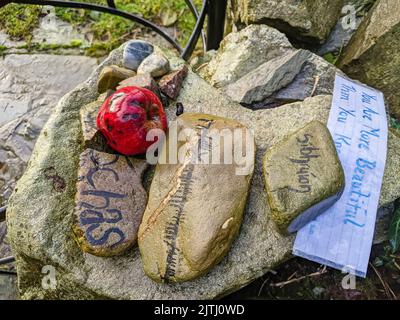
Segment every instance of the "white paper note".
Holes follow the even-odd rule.
[[[334,140],[345,174],[346,185],[342,197],[329,209],[299,231],[294,244],[293,253],[298,256],[339,269],[365,278],[372,244],[377,210],[386,160],[387,146],[387,119],[383,94],[376,90],[353,81],[342,76],[336,75],[333,100],[328,123],[328,127]]]

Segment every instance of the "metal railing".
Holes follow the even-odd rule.
[[[85,3],[77,1],[53,0],[0,0],[0,7],[13,3],[32,5],[49,5],[57,7],[62,7],[84,9],[107,13],[119,16],[140,24],[153,30],[171,44],[174,48],[178,50],[184,60],[188,60],[192,54],[199,38],[202,34],[203,46],[204,51],[218,48],[223,36],[224,30],[225,15],[227,3],[227,0],[203,0],[199,13],[192,0],[185,0],[190,10],[196,19],[196,24],[188,42],[183,49],[177,41],[161,28],[152,22],[134,14],[120,10],[117,7],[114,0],[106,0],[107,5],[102,5],[89,3]],[[206,16],[208,16],[207,37],[203,34],[203,29]]]

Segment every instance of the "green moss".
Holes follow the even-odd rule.
[[[0,28],[5,30],[12,38],[17,39],[23,39],[27,41],[31,40],[31,31],[38,25],[39,19],[39,15],[41,11],[40,7],[36,6],[29,6],[17,4],[10,4],[0,9]]]
[[[109,51],[117,47],[125,41],[131,38],[135,30],[140,26],[126,19],[109,14],[92,12],[79,9],[57,8],[56,13],[58,17],[74,25],[86,25],[89,23],[94,35],[94,44],[86,51],[91,55],[97,55],[94,50],[98,48]],[[117,8],[143,17],[159,25],[162,25],[162,13],[168,11],[177,13],[178,19],[176,24],[178,40],[182,45],[187,42],[195,25],[195,20],[184,0],[173,0],[169,1],[159,0],[143,0],[139,2],[134,2],[130,0],[116,0]],[[88,2],[104,4],[105,0],[83,0],[83,2]],[[199,7],[202,1],[200,0],[194,0],[195,4]],[[111,44],[105,44],[107,42]],[[103,43],[106,45],[99,44]]]
[[[77,48],[81,46],[82,46],[82,40],[78,39],[74,39],[76,40],[72,40],[70,43],[70,47],[74,47]]]
[[[331,52],[327,53],[323,56],[323,57],[326,61],[334,65],[335,65],[338,60],[339,56]]]
[[[82,44],[82,40],[74,40],[69,44],[61,44],[41,43],[31,43],[24,45],[22,45],[15,48],[19,49],[25,49],[29,51],[58,51],[61,49],[69,49],[80,48]]]
[[[5,52],[8,48],[4,46],[0,45],[0,56],[2,56],[6,53]],[[0,196],[0,203],[2,203],[2,200]]]
[[[104,55],[124,42],[136,35],[138,30],[142,26],[123,18],[109,14],[96,12],[82,9],[56,8],[56,15],[63,20],[68,22],[78,27],[84,27],[90,31],[92,31],[94,36],[92,44],[84,51],[91,56],[100,56]],[[187,42],[195,25],[195,20],[184,0],[144,0],[140,1],[122,0],[116,0],[116,4],[119,9],[139,15],[159,25],[163,24],[163,13],[170,12],[176,13],[177,20],[174,24],[178,40],[182,46]],[[40,6],[31,6],[12,4],[0,9],[0,28],[5,30],[8,34],[17,39],[22,39],[28,42],[32,39],[31,31],[38,25],[41,8]],[[60,48],[52,45],[42,45],[34,49],[45,50],[55,50]],[[81,47],[82,42],[77,40],[68,45],[60,47],[62,48]],[[83,2],[89,2],[106,5],[106,0],[80,0]],[[202,0],[194,0],[195,4],[200,7]]]

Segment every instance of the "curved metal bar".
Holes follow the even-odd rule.
[[[203,2],[201,10],[194,29],[188,43],[184,49],[182,54],[181,55],[184,60],[188,60],[189,56],[190,57],[194,50],[200,34],[202,30],[204,23],[205,18],[207,11],[208,4],[208,0],[203,0]]]
[[[186,3],[194,16],[196,20],[196,22],[199,16],[198,11],[195,5],[192,0],[185,0]],[[202,38],[203,49],[204,53],[207,51],[206,38],[204,31],[202,30],[201,34]]]
[[[225,29],[225,19],[227,4],[227,0],[218,0],[214,1],[209,1],[208,11],[207,42],[207,50],[218,49],[221,42],[223,38]]]
[[[169,42],[176,49],[181,53],[182,49],[178,43],[167,33],[159,28],[158,26],[151,22],[136,15],[130,13],[124,12],[114,8],[95,4],[75,2],[76,1],[52,0],[14,0],[9,2],[24,4],[39,5],[48,5],[61,7],[65,7],[85,9],[114,14],[130,20],[141,24],[151,29],[157,33]]]
[[[6,217],[6,208],[8,207],[4,206],[2,207],[0,207],[0,222],[5,221]]]

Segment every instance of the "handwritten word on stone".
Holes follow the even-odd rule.
[[[382,93],[369,87],[362,85],[337,74],[335,82],[334,96],[328,124],[328,128],[332,134],[341,162],[345,171],[346,185],[343,195],[335,205],[304,228],[297,235],[294,250],[294,254],[340,269],[345,268],[360,276],[366,275],[374,231],[376,215],[385,165],[387,148],[387,124],[386,111]]]
[[[77,187],[74,232],[77,242],[84,251],[100,256],[112,256],[121,254],[128,248],[135,244],[137,240],[137,232],[146,205],[147,195],[141,183],[141,177],[147,165],[145,160],[137,160],[127,157],[99,152],[92,149],[86,149],[80,156]]]
[[[344,174],[331,136],[326,126],[318,121],[313,121],[267,151],[264,160],[264,173],[269,204],[272,211],[272,217],[281,233],[295,232],[323,212],[337,200],[344,185]]]

